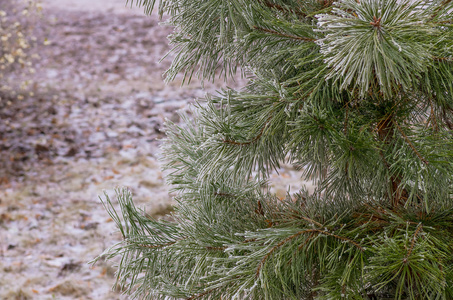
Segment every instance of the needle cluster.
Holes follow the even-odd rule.
[[[306,0],[201,0],[160,0],[159,12],[169,16],[167,23],[175,28],[170,38],[175,58],[166,74],[168,81],[181,71],[189,81],[193,75],[208,80],[241,72],[250,79],[248,85],[240,90],[224,89],[216,96],[208,96],[194,108],[191,118],[184,116],[185,125],[167,124],[167,140],[163,146],[169,182],[178,193],[173,222],[155,221],[135,207],[127,190],[117,191],[122,214],[118,214],[107,197],[104,202],[125,240],[105,252],[107,258],[122,257],[117,274],[119,284],[137,298],[156,299],[453,299],[453,0]],[[284,161],[304,168],[304,177],[315,182],[317,189],[311,194],[303,190],[282,200],[266,191],[266,177]],[[136,2],[151,13],[155,1],[142,0]]]

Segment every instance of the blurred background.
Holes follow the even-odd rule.
[[[158,160],[160,139],[164,137],[162,126],[165,118],[179,123],[178,111],[185,110],[193,100],[226,85],[222,80],[215,84],[205,84],[204,91],[196,80],[181,87],[181,78],[164,85],[162,74],[170,65],[171,57],[159,62],[169,49],[166,38],[172,28],[160,26],[157,15],[145,16],[141,8],[126,6],[126,0],[31,0],[0,0],[0,299],[126,299],[121,293],[121,287],[112,292],[115,270],[110,262],[102,261],[93,266],[86,263],[120,240],[113,223],[98,199],[104,189],[113,199],[115,186],[128,186],[133,193],[136,205],[143,208],[151,215],[159,217],[171,211],[171,195],[165,184]],[[297,172],[289,166],[283,166],[279,176],[273,174],[273,187],[279,196],[284,197],[288,182],[294,187],[300,186]],[[238,83],[230,82],[228,86],[233,87]]]

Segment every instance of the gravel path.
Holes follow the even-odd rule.
[[[39,49],[42,58],[36,67],[34,96],[21,101],[0,101],[0,299],[125,299],[119,291],[111,291],[114,281],[114,268],[108,262],[101,262],[92,267],[86,263],[120,239],[113,223],[97,198],[105,190],[112,196],[114,186],[128,186],[135,196],[135,202],[152,215],[163,215],[170,211],[172,202],[157,161],[159,140],[163,137],[162,124],[166,117],[178,123],[177,111],[185,109],[188,103],[205,94],[196,80],[180,89],[180,78],[165,86],[161,74],[169,65],[169,60],[158,61],[168,50],[166,37],[171,29],[159,26],[157,16],[145,17],[139,8],[126,8],[123,0],[43,0],[45,19],[39,25],[39,33],[51,41],[50,45]],[[297,172],[289,167],[284,167],[280,176],[274,176],[274,189],[282,197],[286,191],[285,184],[290,183],[296,187],[300,186]],[[214,91],[216,85],[206,85],[207,91]]]

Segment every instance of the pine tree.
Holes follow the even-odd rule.
[[[121,210],[117,214],[108,196],[103,202],[125,238],[102,255],[107,258],[121,257],[117,275],[119,284],[136,298],[152,299],[453,299],[453,1],[449,0],[227,0],[160,0],[158,13],[169,15],[167,23],[175,28],[170,38],[175,58],[166,74],[168,81],[181,71],[189,81],[194,75],[208,81],[241,73],[250,80],[242,90],[225,89],[197,104],[190,118],[183,115],[184,125],[167,123],[167,139],[163,146],[169,181],[178,193],[173,222],[155,220],[133,205],[131,193],[125,189],[116,191]],[[312,195],[303,190],[282,200],[268,192],[266,179],[284,161],[303,168],[304,179],[312,179],[318,188]],[[136,2],[150,13],[155,5],[154,0],[142,0]]]

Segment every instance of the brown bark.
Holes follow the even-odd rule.
[[[395,208],[405,203],[408,197],[408,192],[404,189],[400,189],[401,180],[397,177],[392,175],[389,182],[390,188],[390,193],[389,198],[391,207]],[[379,122],[377,126],[379,139],[387,144],[392,144],[395,128],[392,114],[383,119]],[[382,153],[383,160],[387,168],[389,168],[389,165]]]

